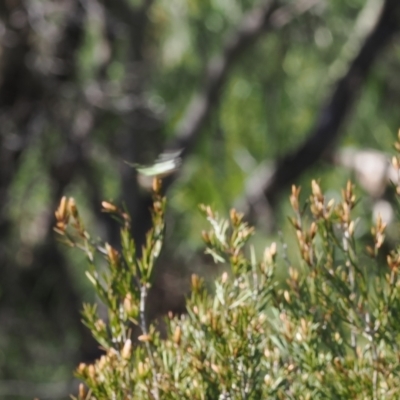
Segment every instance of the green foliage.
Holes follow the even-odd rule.
[[[400,248],[390,251],[384,260],[380,254],[385,237],[385,225],[379,216],[371,230],[370,243],[366,248],[356,237],[357,220],[352,217],[356,201],[353,185],[349,182],[343,191],[341,201],[328,200],[316,181],[312,181],[311,195],[303,208],[299,203],[300,188],[293,186],[290,201],[295,214],[290,220],[296,232],[299,251],[297,261],[292,263],[283,249],[279,252],[276,243],[267,246],[261,258],[257,259],[254,248],[248,243],[254,232],[235,210],[231,210],[229,219],[220,218],[208,205],[200,207],[210,225],[210,230],[201,234],[215,263],[223,263],[226,268],[216,280],[212,293],[198,275],[192,275],[190,295],[187,300],[187,313],[182,316],[169,315],[165,322],[167,335],[163,340],[155,327],[146,320],[146,298],[152,283],[153,267],[161,251],[164,229],[165,200],[160,194],[161,182],[157,177],[154,181],[153,228],[148,232],[146,243],[139,252],[130,236],[130,216],[113,204],[103,202],[103,211],[113,214],[121,223],[121,250],[117,251],[108,244],[96,244],[84,228],[73,199],[63,198],[57,212],[57,230],[69,245],[80,247],[87,255],[90,267],[87,275],[108,312],[107,321],[100,319],[96,305],[85,305],[83,311],[84,321],[106,353],[92,365],[80,364],[76,373],[85,384],[80,386],[79,399],[261,399],[395,399],[400,397],[399,342],[400,322],[398,311],[400,307]],[[275,277],[278,256],[288,264],[288,280],[280,285]],[[95,256],[98,252],[104,256],[107,264],[101,273]],[[394,156],[393,167],[399,172],[400,159]],[[136,342],[132,332],[136,327],[141,331]],[[400,195],[400,180],[394,186]]]
[[[111,200],[129,198],[133,207],[137,200],[125,190],[137,187],[134,174],[128,178],[120,164],[125,160],[141,163],[152,162],[165,142],[175,137],[191,98],[204,90],[204,74],[211,58],[224,55],[223,45],[230,34],[236,31],[245,13],[260,4],[259,0],[214,0],[100,1],[82,2],[78,0],[57,3],[47,0],[1,2],[0,23],[4,38],[0,46],[1,84],[14,89],[2,91],[5,103],[1,105],[2,176],[1,180],[2,222],[0,295],[1,299],[0,330],[0,397],[24,398],[41,397],[41,383],[65,387],[76,359],[91,357],[93,350],[80,329],[76,303],[94,298],[90,281],[84,279],[83,254],[53,246],[51,212],[62,194],[74,195],[87,225],[104,233],[105,226],[94,211],[100,198]],[[198,141],[183,164],[179,179],[168,194],[169,214],[168,258],[180,259],[173,265],[180,275],[185,275],[202,244],[199,232],[204,223],[202,216],[192,211],[201,201],[224,213],[246,195],[249,180],[265,164],[274,165],[286,152],[295,150],[311,130],[326,99],[358,50],[360,36],[357,29],[373,22],[369,6],[380,6],[380,1],[340,0],[322,2],[281,29],[269,29],[237,59],[222,88],[220,101],[216,103]],[[343,139],[338,144],[362,149],[373,148],[386,153],[393,141],[393,128],[398,123],[399,73],[399,40],[394,40],[379,57],[365,83],[357,105],[341,130]],[[321,161],[297,182],[304,187],[302,195],[306,196],[311,175],[320,178],[330,195],[348,179],[351,173],[347,168],[334,169],[330,163]],[[276,228],[268,239],[259,232],[256,243],[277,240],[277,231],[282,230],[289,248],[288,255],[294,259],[295,248],[286,232],[291,229],[285,218],[290,202],[278,200],[282,206],[274,210]],[[151,5],[143,21],[146,27],[142,34],[130,34],[141,24],[132,23],[127,15],[115,11],[119,3],[130,5],[135,14],[143,4]],[[142,48],[143,61],[134,61],[132,51]],[[287,272],[279,257],[277,279]],[[366,195],[360,208],[370,209],[371,199]],[[282,6],[299,3],[294,0],[279,1]],[[56,398],[52,391],[42,389],[48,398]],[[363,215],[358,228],[370,221]],[[9,52],[20,55],[22,59],[8,56]],[[159,269],[165,272],[170,265],[164,265]],[[9,73],[3,67],[10,64]]]

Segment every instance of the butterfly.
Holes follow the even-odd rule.
[[[150,177],[157,177],[161,178],[170,175],[176,171],[177,171],[181,164],[182,160],[180,156],[183,150],[173,151],[163,153],[157,158],[153,164],[148,165],[144,165],[133,163],[125,162],[129,165],[133,167],[141,174]]]

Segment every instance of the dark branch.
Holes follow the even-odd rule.
[[[245,15],[237,30],[228,37],[220,55],[211,60],[207,68],[202,89],[191,101],[173,139],[166,147],[167,151],[183,150],[182,154],[183,158],[188,155],[196,144],[201,132],[213,109],[220,99],[223,86],[231,70],[235,63],[245,50],[259,38],[263,32],[270,28],[274,29],[281,28],[319,2],[319,0],[302,0],[291,6],[277,8],[277,1],[266,1]],[[165,180],[164,186],[166,190],[175,180],[178,176],[175,174]]]
[[[257,39],[265,28],[276,2],[268,0],[261,6],[251,11],[245,15],[239,27],[226,41],[222,54],[212,59],[208,65],[202,89],[199,94],[195,95],[186,112],[179,126],[175,137],[167,147],[170,149],[183,149],[184,153],[189,152],[195,143],[199,133],[214,106],[220,98],[221,89],[234,62],[253,41]]]
[[[280,28],[319,2],[319,0],[306,0],[298,1],[294,6],[276,7],[278,1],[267,0],[244,16],[236,31],[228,37],[220,56],[211,60],[205,74],[203,88],[199,93],[195,95],[186,112],[178,128],[175,136],[169,144],[165,147],[165,151],[171,151],[182,150],[182,156],[186,157],[194,147],[205,124],[211,114],[213,108],[220,98],[222,88],[230,71],[240,56],[250,45],[256,41],[267,28]],[[141,197],[140,202],[133,215],[133,220],[137,221],[136,226],[140,227],[140,232],[135,232],[134,237],[141,244],[146,232],[151,227],[149,208],[151,204],[151,198],[148,194]],[[178,172],[164,179],[163,188],[165,193],[178,176]]]
[[[18,39],[16,45],[3,49],[6,53],[0,66],[1,81],[0,90],[0,121],[5,122],[12,121],[15,126],[15,132],[9,129],[10,123],[2,123],[0,130],[0,208],[0,223],[11,225],[11,218],[4,212],[6,203],[11,201],[9,187],[20,166],[21,155],[28,147],[33,137],[37,137],[43,127],[38,121],[47,117],[46,112],[54,110],[59,103],[59,92],[63,82],[73,80],[76,67],[76,54],[82,42],[86,13],[80,1],[76,0],[72,4],[63,26],[60,40],[54,50],[55,65],[60,68],[51,70],[53,76],[44,74],[26,61],[28,53],[35,51],[32,45],[32,30],[27,16],[23,26],[13,27],[10,21],[10,14],[16,11],[28,15],[27,11],[17,2],[10,2],[7,7],[0,6],[0,12],[10,30],[16,34]],[[54,322],[53,328],[58,328],[57,336],[61,337],[60,331],[64,330],[66,324],[80,333],[84,342],[81,351],[81,357],[93,358],[93,354],[97,349],[97,345],[86,346],[89,336],[80,321],[79,306],[81,299],[73,286],[66,259],[57,246],[52,229],[53,221],[48,217],[45,222],[47,227],[44,239],[33,247],[28,249],[32,256],[27,269],[14,268],[15,256],[6,249],[9,231],[0,229],[0,235],[3,239],[4,245],[0,250],[0,275],[3,281],[11,284],[4,285],[1,311],[3,319],[7,307],[20,307],[35,298],[38,307],[48,319]],[[71,182],[77,169],[73,168],[66,173],[66,168],[53,168],[51,172],[55,181],[52,203],[49,207],[54,209],[66,185]],[[56,292],[59,287],[64,289],[60,292]]]
[[[377,57],[398,30],[400,23],[400,2],[396,0],[386,0],[379,19],[375,27],[365,41],[358,54],[351,64],[346,74],[339,80],[331,96],[322,109],[315,125],[306,141],[296,150],[283,158],[270,178],[264,184],[263,192],[265,197],[272,203],[280,191],[288,185],[294,182],[303,172],[317,161],[334,143],[346,118],[349,114],[372,66]]]

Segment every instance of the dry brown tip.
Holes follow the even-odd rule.
[[[114,205],[108,202],[104,201],[101,203],[104,212],[117,212],[118,210],[118,208]]]

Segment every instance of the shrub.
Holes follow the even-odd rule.
[[[221,218],[208,206],[200,207],[211,227],[202,234],[208,252],[217,263],[224,263],[228,268],[215,280],[214,290],[209,290],[200,277],[193,275],[191,279],[191,293],[187,300],[187,315],[166,317],[167,337],[162,340],[154,326],[146,321],[146,298],[152,282],[153,268],[163,244],[165,199],[160,195],[160,181],[156,178],[154,182],[153,227],[147,234],[145,246],[139,252],[130,234],[130,218],[124,211],[112,204],[103,201],[103,210],[112,214],[121,221],[121,250],[94,242],[84,227],[73,199],[63,198],[57,211],[57,231],[69,245],[78,247],[86,253],[89,265],[87,275],[108,311],[107,321],[100,319],[95,305],[85,304],[83,310],[84,322],[106,353],[92,365],[80,364],[75,374],[82,382],[79,391],[78,399],[358,399],[400,399],[399,351],[400,313],[400,248],[391,251],[384,263],[378,254],[385,237],[385,225],[379,216],[372,229],[371,244],[366,249],[355,236],[357,221],[352,217],[356,201],[353,185],[349,182],[343,191],[341,202],[327,201],[317,182],[313,180],[311,196],[303,209],[299,204],[299,188],[293,186],[290,201],[294,211],[291,221],[297,236],[300,257],[292,264],[282,251],[281,259],[287,261],[288,277],[285,283],[275,279],[277,246],[274,242],[266,248],[261,259],[257,259],[255,251],[248,242],[254,232],[233,209],[228,219]],[[132,337],[132,327],[140,327],[141,333],[137,340]],[[107,264],[100,269],[97,253],[104,257]],[[392,163],[398,171],[400,162],[396,156]],[[395,187],[400,194],[400,182]]]

